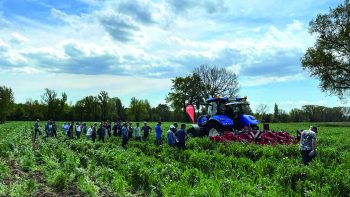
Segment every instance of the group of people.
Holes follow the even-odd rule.
[[[131,122],[123,122],[117,121],[112,125],[111,121],[106,121],[99,124],[95,123],[87,128],[86,123],[77,122],[75,125],[74,122],[68,123],[64,122],[61,128],[63,133],[69,138],[74,138],[74,131],[77,138],[80,138],[82,133],[86,135],[86,139],[95,142],[96,140],[105,142],[105,139],[113,136],[122,138],[122,146],[125,147],[130,139],[134,139],[138,141],[147,141],[152,128],[145,121],[143,127],[140,127],[140,123],[137,122],[135,127],[133,127]],[[316,157],[316,139],[317,127],[311,126],[309,130],[299,131],[297,136],[300,140],[300,149],[303,163],[307,165]],[[176,146],[181,149],[185,149],[185,143],[188,138],[186,131],[186,124],[182,124],[178,130],[178,123],[172,124],[167,132],[166,137],[167,144],[172,147]],[[44,127],[45,134],[44,139],[51,137],[57,138],[57,126],[55,121],[48,120]],[[161,127],[162,122],[158,122],[155,127],[156,141],[155,139],[156,145],[160,146],[162,142],[163,131]],[[34,140],[41,134],[39,120],[37,120],[34,125]],[[144,136],[141,136],[142,132]]]
[[[99,123],[95,123],[88,127],[86,123],[80,122],[75,123],[73,122],[64,122],[61,127],[62,133],[66,136],[71,139],[75,138],[74,135],[78,138],[80,138],[82,134],[86,135],[86,139],[95,142],[96,140],[100,141],[105,142],[106,139],[113,137],[122,137],[122,146],[125,147],[130,139],[134,139],[138,141],[148,141],[149,135],[152,129],[145,121],[143,126],[141,127],[139,122],[137,122],[135,127],[133,127],[131,122],[125,122],[117,121],[112,124],[109,120]],[[181,124],[181,126],[178,130],[178,124],[174,123],[170,128],[167,133],[167,144],[170,146],[177,146],[181,149],[185,149],[185,143],[188,138],[188,136],[185,130],[186,128],[186,124]],[[47,140],[48,137],[57,137],[57,126],[55,121],[48,120],[44,127],[46,134],[43,138]],[[158,122],[155,127],[156,139],[156,145],[161,145],[163,140],[162,138],[163,132],[161,126],[162,122]],[[34,125],[34,140],[37,139],[38,135],[41,135],[40,126],[40,121],[41,120],[37,119]]]

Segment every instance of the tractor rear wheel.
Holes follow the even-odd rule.
[[[206,124],[206,132],[209,137],[213,136],[217,136],[222,134],[221,124],[220,126],[219,124],[214,122],[210,122],[210,124],[209,122],[207,126]]]

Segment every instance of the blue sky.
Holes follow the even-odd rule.
[[[245,1],[235,0],[154,0],[117,1],[111,0],[72,0],[68,1],[36,0],[0,0],[0,85],[10,86],[14,90],[16,102],[25,102],[28,98],[39,99],[45,87],[55,89],[58,93],[67,92],[69,101],[74,102],[88,95],[95,95],[102,90],[108,91],[111,96],[119,96],[123,101],[124,105],[128,105],[131,97],[150,100],[153,107],[162,102],[170,90],[172,77],[188,75],[194,68],[202,64],[215,65],[229,69],[237,73],[240,84],[240,95],[247,95],[254,109],[261,104],[267,104],[272,111],[274,102],[286,111],[307,104],[314,104],[330,106],[343,105],[336,97],[322,93],[318,86],[318,81],[301,69],[300,60],[306,49],[313,45],[315,38],[308,33],[308,23],[320,13],[325,13],[338,5],[342,1],[326,0],[297,0],[288,2],[281,0],[249,0]]]

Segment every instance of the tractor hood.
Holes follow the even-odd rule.
[[[228,126],[232,126],[233,125],[233,121],[228,117],[224,115],[216,115],[212,117],[209,119],[213,119],[220,123],[222,125]]]
[[[240,119],[240,121],[242,124],[243,125],[256,125],[260,122],[256,119],[255,118],[255,117],[250,115],[242,115]]]

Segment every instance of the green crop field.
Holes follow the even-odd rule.
[[[211,142],[208,138],[189,138],[186,151],[180,151],[165,144],[160,147],[154,146],[154,131],[151,136],[151,142],[142,142],[130,141],[126,150],[121,147],[121,138],[111,138],[105,143],[98,142],[94,143],[83,138],[79,140],[67,140],[60,131],[59,138],[44,141],[41,137],[37,143],[32,143],[31,136],[32,122],[10,122],[0,126],[0,196],[350,196],[350,124],[338,123],[323,123],[317,124],[319,129],[318,140],[318,156],[309,166],[302,165],[298,145],[281,146],[262,146],[251,144],[236,143],[224,144]],[[310,127],[309,123],[290,123],[286,124],[271,124],[270,128],[274,130],[288,130],[294,135],[296,129]],[[163,131],[168,130],[169,124],[162,124]]]

